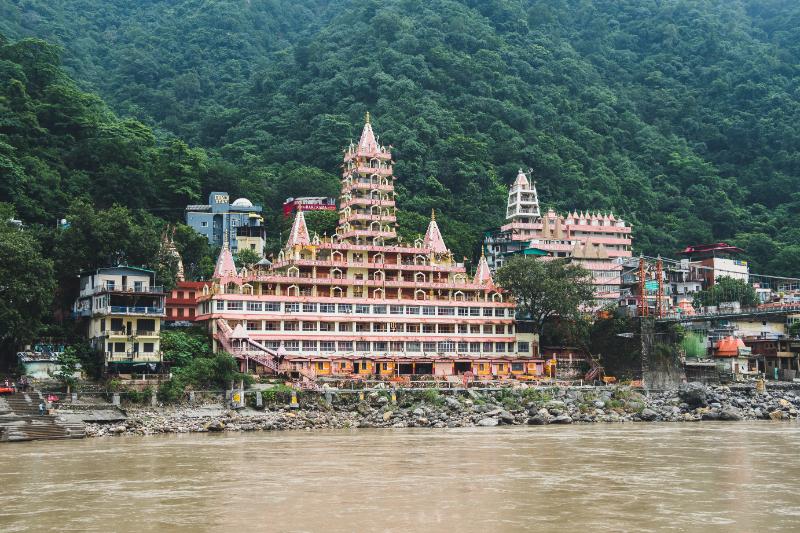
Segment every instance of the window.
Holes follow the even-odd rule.
[[[464,307],[459,307],[458,310],[458,316],[468,316],[469,314],[469,309]]]
[[[331,303],[323,303],[321,304],[320,305],[320,313],[335,313],[336,308],[335,304]]]
[[[505,352],[506,350],[506,343],[502,342],[497,342],[499,343],[495,343],[495,351],[498,352]]]
[[[316,303],[304,303],[302,307],[303,307],[303,312],[310,313],[316,312],[317,308],[317,307]]]
[[[494,311],[494,316],[497,317],[504,317],[505,315],[505,309],[503,308],[495,308]]]
[[[517,372],[519,372],[524,371],[524,367],[523,363],[519,362],[512,362],[511,365],[511,370]]]
[[[409,333],[419,333],[420,329],[420,325],[417,323],[407,323],[406,326],[406,332]]]
[[[402,352],[404,348],[403,344],[405,344],[403,342],[399,341],[394,341],[390,342],[390,350],[393,352]]]
[[[299,329],[299,322],[295,321],[284,321],[284,331],[298,331]]]
[[[387,306],[385,305],[373,305],[373,314],[386,314],[387,312]]]
[[[120,318],[112,318],[111,321],[111,328],[109,328],[113,331],[122,331],[124,328],[123,324],[123,320]]]
[[[338,323],[338,331],[343,332],[349,332],[353,331],[353,323],[349,322],[342,322]]]
[[[223,300],[219,300],[215,301],[215,310],[220,311],[224,311],[225,309],[225,301]]]
[[[457,349],[458,353],[464,353],[469,351],[469,343],[465,342],[458,342]]]
[[[317,349],[317,341],[309,341],[305,340],[307,341],[302,341],[302,347],[304,351],[316,351]]]
[[[208,223],[207,221],[203,221],[200,223],[201,227],[208,227]]]
[[[299,351],[299,341],[285,341],[284,344],[284,348],[288,351]]]
[[[371,328],[370,327],[370,323],[361,322],[357,322],[359,323],[356,323],[356,331],[359,332],[369,332]]]
[[[243,310],[243,302],[241,301],[234,301],[232,300],[227,302],[227,308],[228,310],[239,311]]]
[[[436,328],[435,324],[423,324],[422,328],[422,332],[425,333],[434,333],[436,332]]]
[[[145,342],[144,344],[143,342],[143,347],[142,351],[145,353],[152,353],[154,350],[154,343],[150,342]]]
[[[269,321],[265,323],[264,330],[269,331],[275,331],[279,330],[280,324],[279,322],[273,321]]]
[[[480,308],[475,307],[471,307],[470,310],[470,316],[475,317],[480,316]]]
[[[124,342],[115,342],[114,345],[114,352],[119,353],[123,353],[126,351]]]
[[[299,312],[300,307],[300,303],[286,303],[285,306],[285,312],[288,313],[295,313]]]
[[[356,351],[366,352],[369,351],[369,344],[371,344],[367,341],[357,341],[356,344]]]
[[[320,344],[320,351],[325,352],[331,352],[335,351],[335,342],[331,341],[321,341]]]
[[[256,321],[247,321],[247,325],[246,329],[249,331],[260,330],[260,322]]]
[[[397,315],[402,315],[403,313],[403,306],[401,305],[394,305],[390,306],[390,314]]]
[[[461,334],[468,334],[469,332],[469,325],[465,324],[459,324],[458,327],[458,332]]]
[[[455,333],[455,325],[453,324],[438,324],[438,333]]]
[[[483,316],[486,317],[490,317],[493,315],[492,308],[483,308]]]
[[[263,308],[263,304],[260,302],[255,302],[249,301],[251,302],[247,302],[247,310],[250,311],[260,312]]]
[[[483,345],[483,352],[485,352],[489,353],[493,352],[494,344],[491,342],[484,342]]]
[[[480,353],[480,343],[478,342],[470,342],[469,345],[469,351],[472,353]]]
[[[436,343],[434,342],[424,342],[423,345],[423,351],[428,352],[432,352],[436,351]]]
[[[426,315],[431,316],[435,315],[436,308],[432,306],[424,306],[423,305],[422,310],[423,315]]]
[[[358,314],[369,314],[370,310],[370,306],[368,305],[360,304],[356,304],[355,313]]]
[[[452,341],[442,341],[438,343],[438,350],[441,352],[454,352],[455,350],[455,343]]]
[[[470,327],[470,333],[473,334],[477,334],[481,333],[481,326],[478,324],[471,324]]]
[[[264,311],[269,312],[280,312],[280,307],[282,305],[278,302],[268,302],[264,303]]]
[[[375,341],[377,342],[373,342],[373,349],[376,351],[387,351],[388,347],[388,343],[384,341]]]
[[[326,332],[331,331],[335,331],[333,322],[319,322],[319,331],[323,331]]]
[[[314,321],[303,321],[303,323],[302,327],[303,331],[316,331],[317,329],[317,323]]]
[[[411,341],[406,343],[406,350],[409,352],[419,352],[420,350],[420,343]]]
[[[337,350],[341,352],[349,351],[353,351],[352,350],[353,345],[351,341],[338,341],[337,344]]]
[[[518,352],[521,353],[526,353],[530,350],[530,346],[528,342],[525,342],[521,341],[517,343],[518,347]]]
[[[372,331],[375,332],[386,332],[387,330],[387,324],[384,322],[380,322],[376,323],[373,323],[372,326],[373,326]]]
[[[441,316],[454,316],[455,314],[455,309],[451,307],[439,307],[438,310],[438,315]]]
[[[338,304],[338,312],[341,313],[352,313],[352,304]]]
[[[105,319],[101,319],[100,322],[100,331],[103,332],[105,331],[106,327],[106,321]]]

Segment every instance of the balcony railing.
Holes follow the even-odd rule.
[[[137,315],[164,315],[166,309],[162,307],[139,307],[117,306],[112,305],[105,308],[100,308],[96,310],[96,313],[126,314]]]
[[[163,286],[154,286],[130,284],[125,285],[114,283],[105,283],[87,291],[82,291],[83,294],[95,294],[103,292],[130,293],[164,294]]]

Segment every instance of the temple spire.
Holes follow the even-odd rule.
[[[225,241],[216,263],[213,278],[232,277],[236,277],[237,273],[233,257],[227,242]]]
[[[310,245],[311,241],[302,209],[298,206],[296,214],[286,246],[289,247]]]
[[[482,249],[481,257],[478,264],[474,278],[474,284],[482,285],[488,288],[494,287],[494,283],[488,263]]]
[[[423,241],[423,246],[438,254],[446,254],[449,250],[445,244],[437,223],[435,219],[435,211],[432,208],[431,219]]]
[[[366,112],[365,122],[358,145],[358,155],[368,155],[378,153],[380,150],[371,126],[369,112]]]

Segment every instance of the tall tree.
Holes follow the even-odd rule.
[[[518,317],[532,320],[535,333],[541,335],[548,320],[557,317],[567,320],[576,320],[584,309],[592,303],[594,296],[591,274],[581,266],[561,260],[543,261],[518,256],[510,259],[497,272],[495,280],[498,285],[511,292],[516,302]]]

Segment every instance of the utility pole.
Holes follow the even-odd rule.
[[[660,318],[664,316],[664,312],[663,299],[664,295],[663,276],[663,262],[659,254],[657,261],[656,267],[657,283],[657,299],[655,309],[656,318]]]
[[[638,313],[640,317],[648,316],[648,309],[646,293],[646,276],[645,261],[644,257],[640,255],[639,264],[639,308]]]

